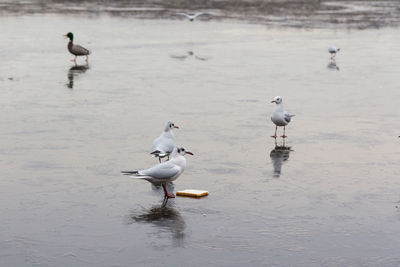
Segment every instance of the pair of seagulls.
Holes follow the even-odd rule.
[[[153,141],[152,150],[150,154],[158,158],[160,163],[148,169],[137,171],[122,171],[121,174],[128,175],[133,178],[146,180],[155,185],[162,185],[164,192],[164,202],[170,198],[174,198],[175,196],[167,191],[166,184],[175,180],[183,173],[186,167],[186,158],[184,157],[186,154],[193,155],[192,152],[185,150],[185,148],[176,146],[172,130],[180,128],[172,122],[167,122],[161,135]],[[161,163],[161,158],[164,158],[168,157],[167,161]]]

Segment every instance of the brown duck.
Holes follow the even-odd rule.
[[[79,45],[73,44],[73,34],[74,33],[70,32],[65,35],[64,36],[70,39],[69,43],[68,44],[68,51],[76,57],[71,61],[77,62],[76,61],[77,56],[86,56],[86,62],[88,62],[88,56],[90,53],[91,52],[87,49]]]

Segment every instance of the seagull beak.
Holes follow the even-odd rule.
[[[272,101],[270,102],[272,103],[276,103],[276,101],[274,100]]]
[[[193,156],[193,153],[189,151],[185,151],[187,152],[185,153]]]
[[[179,128],[179,127],[175,125],[174,128],[180,129]]]

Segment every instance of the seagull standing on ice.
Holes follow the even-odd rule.
[[[193,153],[187,151],[182,147],[175,147],[172,153],[172,156],[170,160],[159,164],[151,168],[145,170],[135,171],[121,171],[122,174],[127,175],[132,175],[129,177],[146,180],[155,185],[162,185],[164,192],[164,199],[175,198],[174,194],[168,193],[166,187],[166,183],[171,182],[175,180],[183,173],[186,166],[186,160],[184,156],[185,154],[193,155]]]
[[[329,48],[328,46],[328,51],[331,55],[331,59],[334,59],[336,55],[336,53],[340,51],[340,48],[338,48],[335,46],[330,46]]]
[[[168,156],[168,160],[169,159],[169,155],[173,150],[175,147],[175,143],[173,134],[172,129],[176,128],[179,129],[179,127],[175,125],[173,124],[175,123],[168,121],[164,129],[160,136],[153,141],[152,147],[152,151],[150,154],[154,155],[154,156],[159,158],[159,162],[161,163],[161,158]]]
[[[277,128],[278,126],[282,127],[283,126],[284,127],[284,131],[282,136],[280,137],[285,138],[286,138],[285,132],[285,128],[291,120],[291,116],[292,117],[296,115],[291,115],[287,112],[284,109],[282,102],[282,97],[280,96],[276,96],[273,101],[270,102],[276,104],[272,113],[271,118],[272,122],[276,125],[275,133],[272,137],[276,139],[277,137]]]
[[[192,15],[185,13],[178,13],[175,15],[179,15],[184,16],[190,20],[190,21],[194,21],[195,18],[201,15],[204,15],[209,13],[199,12],[197,13],[196,13]]]

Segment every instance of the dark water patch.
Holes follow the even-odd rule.
[[[6,14],[28,14],[45,13],[78,14],[95,16],[103,14],[121,17],[132,17],[150,19],[186,19],[175,15],[184,11],[190,13],[201,11],[206,12],[212,15],[198,17],[199,20],[220,20],[224,19],[245,21],[269,25],[299,28],[310,28],[343,27],[363,29],[372,28],[379,28],[389,26],[398,26],[400,22],[400,9],[398,0],[379,1],[375,0],[353,1],[309,0],[297,0],[283,1],[271,0],[267,1],[259,0],[239,1],[219,0],[208,0],[186,1],[171,0],[163,1],[152,0],[142,1],[137,0],[103,1],[96,0],[76,1],[53,0],[47,1],[41,0],[23,1],[24,2],[0,1],[1,13]]]

